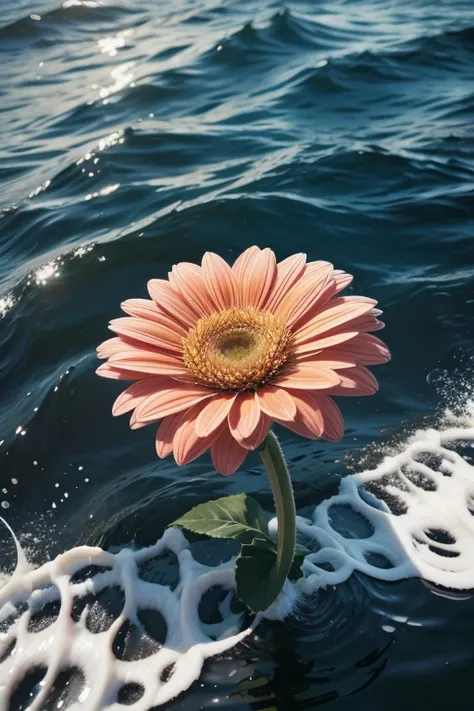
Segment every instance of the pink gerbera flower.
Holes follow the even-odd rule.
[[[377,381],[365,366],[388,362],[390,355],[386,346],[369,332],[383,328],[375,300],[359,296],[337,296],[353,279],[326,261],[307,262],[305,254],[296,254],[277,264],[273,251],[252,246],[241,255],[231,267],[217,254],[205,253],[201,266],[183,262],[173,267],[168,280],[153,279],[147,284],[151,300],[129,299],[121,307],[128,316],[111,321],[110,328],[118,335],[98,347],[98,356],[109,360],[96,371],[101,376],[134,382],[116,400],[112,413],[117,416],[133,410],[130,423],[132,430],[161,419],[156,436],[156,451],[161,458],[173,452],[179,466],[191,462],[209,448],[215,468],[223,474],[231,474],[242,464],[248,451],[260,447],[273,420],[305,437],[339,441],[344,430],[342,415],[330,395],[371,395],[378,389]]]

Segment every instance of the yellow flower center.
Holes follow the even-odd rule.
[[[214,389],[234,391],[252,390],[271,381],[281,370],[292,354],[292,332],[269,311],[258,311],[252,307],[234,308],[215,313],[208,317],[200,319],[183,341],[183,361],[188,371],[201,384]]]

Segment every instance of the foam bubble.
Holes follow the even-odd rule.
[[[90,711],[106,708],[117,711],[124,706],[118,701],[125,688],[136,692],[135,711],[144,711],[163,704],[188,688],[199,677],[204,660],[230,649],[250,634],[262,618],[281,619],[290,614],[304,594],[308,596],[329,585],[340,585],[356,571],[387,582],[417,576],[439,589],[451,591],[474,591],[474,440],[474,426],[467,414],[463,420],[449,418],[442,428],[419,431],[396,453],[386,457],[376,469],[348,476],[341,482],[338,494],[318,505],[310,518],[297,518],[300,538],[311,550],[303,564],[304,577],[294,584],[287,582],[278,600],[264,614],[255,617],[251,626],[243,628],[243,617],[232,611],[231,600],[235,586],[234,559],[211,568],[195,561],[187,541],[179,530],[169,529],[155,545],[141,549],[122,549],[116,553],[86,546],[71,549],[37,569],[31,569],[17,541],[17,568],[0,590],[0,692],[0,711],[7,710],[11,695],[30,670],[39,668],[47,670],[28,709],[37,711],[43,707],[59,674],[65,670],[80,670],[84,684],[79,696],[65,707],[78,711],[85,697]],[[175,586],[142,580],[138,570],[168,555],[176,555],[179,565],[179,583]],[[200,619],[199,606],[204,594],[216,587],[228,592],[218,602],[221,622],[207,623]],[[94,610],[98,594],[118,589],[120,605],[106,627]],[[116,652],[118,636],[126,623],[136,630],[139,643],[135,653],[125,659]],[[166,628],[161,641],[142,647],[149,636],[143,621],[143,611],[160,616]],[[74,615],[75,606],[82,601],[81,613]],[[275,519],[268,526],[272,533],[276,527]],[[42,616],[42,622],[35,628],[33,622]],[[392,633],[394,627],[386,625],[386,633]]]

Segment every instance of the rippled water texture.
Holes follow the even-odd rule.
[[[388,325],[383,335],[393,352],[393,363],[376,370],[382,388],[376,397],[341,402],[347,433],[340,444],[306,442],[287,432],[282,435],[295,483],[296,504],[301,514],[337,491],[340,476],[378,461],[388,438],[406,433],[470,386],[465,372],[473,353],[474,197],[474,7],[471,0],[344,0],[278,3],[263,0],[83,1],[2,0],[0,14],[0,182],[0,505],[31,559],[38,564],[73,545],[89,542],[107,547],[153,543],[173,519],[199,501],[248,490],[270,511],[271,495],[256,455],[231,479],[217,475],[206,457],[183,469],[156,459],[151,428],[130,432],[126,418],[113,419],[110,412],[118,384],[96,379],[94,347],[107,336],[106,321],[119,315],[120,300],[145,294],[146,280],[165,276],[174,261],[198,261],[209,248],[230,260],[251,243],[273,247],[279,259],[300,250],[356,274],[354,291],[379,299]],[[208,661],[200,681],[168,708],[189,711],[227,707],[240,711],[308,711],[325,704],[335,709],[471,709],[474,601],[441,597],[419,581],[376,583],[359,574],[334,590],[320,591],[296,619],[263,625],[257,636],[225,657]],[[13,569],[13,548],[6,530],[0,541],[3,572]]]

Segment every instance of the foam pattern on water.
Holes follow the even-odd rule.
[[[314,594],[319,588],[344,583],[354,571],[388,582],[418,576],[441,589],[474,590],[474,467],[470,464],[474,445],[474,428],[467,421],[449,426],[417,432],[400,452],[385,458],[376,469],[343,478],[338,494],[317,506],[311,519],[298,517],[299,538],[311,549],[303,564],[304,577],[294,585],[288,582],[276,603],[244,629],[242,616],[232,611],[231,601],[235,584],[233,560],[211,568],[194,561],[187,540],[179,530],[168,530],[154,546],[138,550],[124,549],[114,553],[87,546],[73,548],[37,569],[30,567],[17,541],[17,569],[0,590],[0,711],[7,711],[14,690],[35,670],[44,670],[44,677],[31,688],[29,711],[38,711],[50,703],[58,674],[68,671],[81,673],[79,693],[60,706],[71,709],[87,709],[91,711],[123,709],[123,693],[131,692],[128,702],[135,711],[144,711],[165,703],[188,688],[198,678],[205,659],[227,651],[248,636],[263,617],[280,619],[292,613],[301,596]],[[143,580],[139,574],[140,568],[167,555],[176,555],[179,563],[179,583],[176,587]],[[120,609],[105,625],[102,616],[93,613],[95,597],[108,590],[120,591]],[[202,598],[213,587],[229,592],[218,603],[220,622],[204,623],[199,615]],[[162,641],[151,640],[143,621],[143,612],[161,615],[166,627]],[[118,653],[117,641],[127,623],[138,641],[133,654]],[[275,531],[276,521],[270,522],[270,532]],[[80,613],[73,614],[81,600]]]

